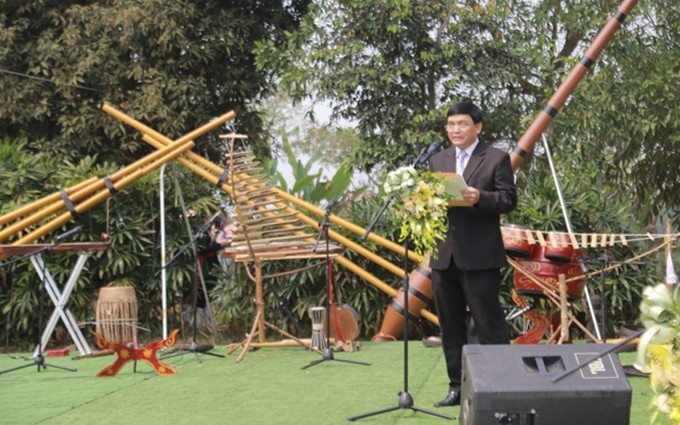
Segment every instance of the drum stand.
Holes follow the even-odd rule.
[[[44,259],[40,262],[42,269],[40,287],[38,317],[38,328],[37,345],[35,353],[32,357],[24,357],[23,360],[33,360],[33,364],[27,364],[1,371],[0,374],[4,374],[36,365],[38,372],[49,367],[60,369],[76,373],[76,369],[50,364],[45,362],[42,343],[44,304],[45,304],[46,280],[46,267]],[[29,256],[42,255],[43,252],[48,253],[52,248],[52,246],[47,246],[35,252],[18,258],[8,263],[0,264],[3,267],[21,260]],[[57,236],[57,241],[66,237],[65,235],[72,231],[68,231],[62,236]]]
[[[161,360],[182,355],[186,353],[193,353],[197,362],[202,363],[199,353],[216,357],[224,358],[226,356],[209,352],[215,347],[211,344],[203,345],[198,345],[196,341],[196,337],[198,325],[197,309],[198,287],[200,283],[204,292],[206,287],[199,260],[197,250],[195,245],[197,241],[202,234],[207,231],[214,219],[213,217],[199,229],[193,237],[164,267],[166,267],[170,264],[183,252],[190,246],[192,247],[195,259],[195,265],[196,269],[194,275],[194,281],[192,287],[192,338],[191,343],[187,346],[182,347],[175,351],[167,355],[160,358]],[[208,306],[209,300],[206,293],[206,304]]]
[[[330,250],[328,230],[330,226],[329,218],[331,214],[331,210],[334,202],[329,202],[326,208],[323,221],[320,224],[320,230],[313,251],[316,252],[321,239],[324,235],[326,244],[325,257],[326,264],[325,269],[325,275],[327,286],[326,311],[328,312],[326,320],[326,346],[323,352],[322,358],[311,362],[307,365],[300,368],[303,370],[326,361],[337,361],[359,365],[370,366],[370,363],[344,359],[338,359],[334,357],[333,350],[330,345],[330,320],[331,310],[330,299],[334,288],[333,281],[332,265],[330,255]]]
[[[408,348],[409,336],[408,332],[409,312],[408,302],[409,296],[409,275],[406,271],[408,268],[408,238],[404,242],[404,275],[403,279],[404,293],[404,317],[403,321],[404,325],[404,348],[403,361],[404,383],[403,390],[398,393],[399,396],[398,405],[362,414],[349,417],[348,420],[353,421],[367,417],[402,409],[410,409],[417,412],[420,412],[446,419],[452,420],[456,418],[441,413],[425,409],[414,405],[413,399],[408,390]]]

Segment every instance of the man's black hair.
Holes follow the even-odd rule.
[[[448,111],[447,117],[454,115],[469,115],[472,119],[475,124],[482,122],[483,116],[482,110],[478,106],[471,102],[467,101],[462,101],[451,106]]]

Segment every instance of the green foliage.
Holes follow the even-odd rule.
[[[356,147],[354,154],[358,165],[368,169],[377,164],[400,165],[421,146],[444,137],[443,122],[445,108],[451,101],[464,97],[475,97],[489,112],[497,107],[504,110],[502,120],[491,113],[486,137],[493,141],[511,136],[522,113],[532,113],[526,94],[519,90],[518,74],[522,76],[522,83],[533,87],[526,79],[526,69],[535,68],[539,61],[539,49],[529,42],[541,30],[533,29],[524,19],[530,8],[520,2],[496,2],[486,7],[459,5],[444,1],[424,2],[403,2],[394,0],[379,3],[368,1],[337,2],[321,1],[316,3],[303,23],[300,33],[292,34],[284,50],[262,44],[258,53],[259,65],[266,68],[281,68],[282,83],[297,100],[311,93],[334,103],[334,116],[355,121],[363,143]]]
[[[333,137],[331,133],[327,133],[318,143],[304,164],[291,146],[288,133],[282,132],[281,136],[283,153],[292,172],[293,186],[289,188],[285,177],[278,168],[278,161],[275,156],[271,161],[265,161],[264,165],[273,183],[301,199],[316,205],[323,200],[330,201],[340,199],[350,187],[354,170],[350,161],[345,161],[341,163],[335,172],[330,178],[324,173],[325,169],[319,166],[321,159],[328,153],[328,145]]]
[[[99,155],[100,159],[125,164],[145,151],[138,135],[98,109],[99,102],[106,101],[171,138],[178,137],[230,110],[235,110],[239,118],[231,125],[233,130],[247,134],[260,153],[267,153],[266,133],[259,116],[249,105],[272,93],[274,86],[270,70],[256,69],[252,51],[255,42],[264,41],[279,45],[285,33],[295,29],[306,11],[309,1],[279,2],[206,1],[198,0],[101,2],[81,1],[3,2],[0,8],[0,127],[6,136],[29,139],[32,151],[48,152],[61,158],[77,160],[87,155]],[[199,143],[199,151],[215,159],[220,150],[217,135],[208,135],[209,142]]]
[[[270,43],[259,43],[257,60],[260,68],[280,70],[282,85],[294,99],[319,98],[333,102],[335,117],[355,121],[360,143],[353,152],[355,166],[363,171],[380,165],[391,169],[409,162],[408,158],[430,142],[445,138],[442,124],[448,104],[469,97],[486,111],[483,139],[508,149],[535,117],[576,64],[599,31],[616,12],[618,0],[590,2],[506,0],[454,3],[444,0],[421,2],[352,0],[342,2],[316,1],[299,32],[289,34],[288,43],[277,47]],[[554,139],[561,141],[553,150],[574,155],[585,161],[598,163],[604,178],[603,191],[630,193],[635,216],[643,223],[651,222],[663,210],[677,210],[680,201],[676,168],[678,161],[678,85],[673,83],[678,77],[680,14],[674,2],[666,0],[638,3],[552,124]],[[527,159],[524,170],[531,168]]]
[[[255,42],[266,40],[278,46],[286,33],[295,29],[306,11],[309,0],[286,2],[199,1],[162,1],[154,0],[105,2],[81,1],[2,2],[0,6],[0,131],[4,138],[0,145],[1,166],[0,211],[4,213],[93,176],[104,177],[152,151],[141,141],[138,133],[99,109],[103,100],[171,138],[176,138],[233,109],[239,118],[229,124],[229,130],[248,134],[255,150],[264,157],[268,154],[267,132],[254,106],[276,88],[270,70],[256,69],[252,50]],[[110,249],[91,257],[74,292],[71,307],[77,317],[93,317],[93,302],[101,285],[135,285],[139,299],[140,323],[152,327],[158,323],[160,298],[158,175],[152,172],[78,218],[87,228],[76,237],[84,241],[98,240],[101,233],[111,233]],[[33,333],[32,320],[36,316],[35,275],[28,264],[23,262],[1,277],[6,283],[0,293],[0,303],[4,312],[2,327],[19,339]],[[206,182],[183,169],[177,171],[179,185],[169,185],[168,194],[180,187],[187,195],[186,205],[198,212],[211,212],[229,202],[216,195]],[[169,259],[190,239],[177,195],[167,210]],[[191,278],[193,259],[188,249],[167,268],[170,294],[180,294]],[[197,140],[196,152],[220,162],[224,148],[214,133]],[[71,256],[50,256],[49,263],[64,278]],[[17,238],[36,227],[39,223],[17,234]]]
[[[676,7],[655,2],[641,5],[623,31],[611,44],[593,76],[582,83],[573,102],[569,106],[556,129],[558,136],[569,143],[571,153],[584,161],[598,161],[609,190],[620,190],[628,193],[636,215],[644,223],[652,222],[665,208],[677,210],[680,203],[677,164],[680,159],[680,122],[677,118],[680,110],[677,100],[680,95],[676,82],[680,75],[680,43],[675,35],[680,31],[680,14]]]

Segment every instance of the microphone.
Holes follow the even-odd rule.
[[[64,240],[81,231],[83,227],[82,225],[79,225],[61,234],[56,237],[56,242],[58,243]]]
[[[415,167],[425,164],[430,157],[439,150],[442,143],[441,141],[435,141],[422,151],[421,152],[414,166]]]
[[[582,257],[580,255],[577,259],[580,266],[584,275],[587,276],[589,272],[586,264],[586,260]]]

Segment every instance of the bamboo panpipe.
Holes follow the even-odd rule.
[[[66,205],[60,195],[56,193],[57,199],[52,200],[52,204],[28,217],[13,224],[0,231],[0,242],[25,229],[29,226],[63,209]],[[125,177],[137,172],[143,167],[176,150],[186,146],[191,142],[177,142],[152,153],[108,176],[114,187],[118,181]],[[83,184],[77,185],[81,188],[69,195],[69,200],[74,204],[95,192],[106,187],[106,179],[100,179],[93,182],[90,179],[85,182],[91,182],[82,188]],[[54,198],[54,194],[42,200],[33,204],[43,204],[45,200]],[[193,146],[193,144],[182,151],[185,151]]]
[[[0,226],[1,226],[17,219],[29,213],[44,207],[54,202],[61,201],[61,191],[44,197],[1,216],[0,217]],[[96,177],[92,177],[71,187],[63,190],[69,196],[87,186],[95,182],[98,178]]]
[[[150,164],[142,169],[138,169],[121,179],[113,185],[116,190],[120,190],[157,168],[161,165],[192,148],[194,145],[192,141],[184,143],[162,156],[156,161]],[[34,241],[48,233],[58,228],[72,219],[73,217],[69,211],[58,216],[42,226],[26,235],[14,243],[16,245],[29,243]],[[75,206],[75,211],[79,214],[86,212],[91,208],[107,199],[111,196],[111,191],[105,190]]]

